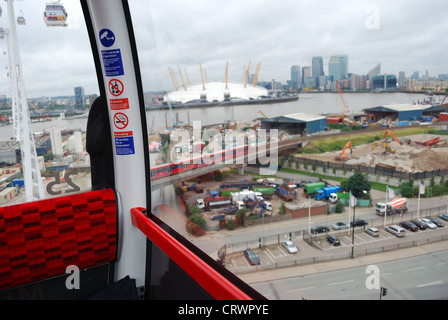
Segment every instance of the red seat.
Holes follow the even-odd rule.
[[[117,253],[117,215],[115,195],[112,189],[108,189],[79,194],[4,207],[0,207],[0,291],[44,279],[65,274],[67,266],[76,265],[80,270],[90,267],[114,261]]]

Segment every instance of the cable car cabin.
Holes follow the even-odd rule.
[[[19,16],[17,19],[18,26],[19,25],[25,25],[26,23],[25,18],[23,16]]]
[[[48,3],[45,8],[43,15],[43,18],[45,23],[48,27],[55,26],[60,26],[64,27],[67,26],[66,19],[67,21],[67,16],[68,16],[63,5],[57,2],[51,2],[53,3]]]
[[[90,107],[86,132],[86,150],[90,156],[90,183],[87,188],[75,190],[76,184],[70,177],[70,170],[64,173],[64,183],[58,173],[48,178],[45,190],[50,198],[0,207],[0,299],[203,299],[249,300],[265,298],[210,256],[165,223],[159,217],[173,212],[169,205],[153,198],[151,187],[154,179],[184,173],[224,155],[222,151],[194,163],[170,163],[150,168],[148,140],[143,92],[134,33],[127,0],[80,0],[91,46],[100,94]],[[108,105],[114,100],[109,85],[116,76],[127,86],[121,97],[134,107],[118,111],[126,114],[126,129],[112,125],[109,119],[117,113]],[[104,53],[112,44],[120,53],[119,59],[125,70],[122,75],[111,76],[108,71],[104,73]],[[44,15],[47,25],[61,25],[67,16],[61,4],[53,3],[47,5]],[[229,157],[246,152],[243,146],[229,151]],[[109,39],[103,38],[104,29],[119,36]],[[12,17],[10,23],[16,23]]]

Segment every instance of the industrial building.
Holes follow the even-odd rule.
[[[363,110],[366,114],[374,115],[374,117],[377,121],[386,118],[388,118],[393,121],[397,121],[397,125],[407,125],[411,121],[424,120],[425,117],[437,117],[440,113],[446,110],[440,106],[436,105],[432,105],[396,104],[390,104],[371,108],[367,108]]]
[[[295,135],[299,134],[304,136],[313,134],[322,131],[324,131],[327,126],[327,121],[326,117],[316,115],[301,113],[291,114],[282,116],[264,119],[261,120],[261,128],[269,130],[272,129],[276,129],[283,130],[290,134]]]

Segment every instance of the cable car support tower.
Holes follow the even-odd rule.
[[[45,198],[41,175],[38,163],[33,133],[31,129],[31,124],[21,63],[13,4],[13,0],[6,0],[7,6],[9,25],[9,35],[8,40],[10,68],[11,92],[11,98],[14,127],[14,138],[20,143],[24,181],[26,196],[26,201],[35,201]]]

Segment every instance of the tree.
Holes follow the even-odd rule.
[[[371,189],[371,185],[367,177],[357,170],[356,170],[354,174],[347,180],[342,182],[341,185],[342,188],[347,191],[351,191],[354,196],[358,198],[364,197],[363,196],[363,194],[365,190],[368,194],[369,193]]]

